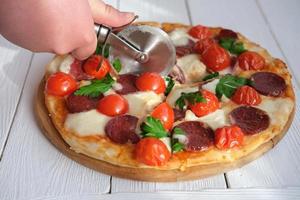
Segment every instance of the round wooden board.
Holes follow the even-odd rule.
[[[43,78],[39,86],[35,104],[35,111],[39,126],[40,126],[44,134],[54,146],[71,159],[87,167],[109,175],[124,178],[144,181],[167,182],[171,182],[203,178],[214,175],[226,172],[233,169],[238,168],[256,159],[275,146],[285,134],[290,126],[294,116],[295,110],[294,110],[282,133],[278,135],[271,140],[263,144],[253,152],[242,158],[236,161],[222,164],[213,164],[190,167],[183,171],[177,170],[162,170],[139,168],[134,168],[117,166],[104,161],[98,160],[76,152],[70,149],[70,145],[66,144],[54,126],[44,102],[44,90],[45,82]]]

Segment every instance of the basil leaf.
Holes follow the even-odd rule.
[[[172,148],[171,146],[172,149],[173,154],[174,153],[179,152],[184,150],[184,144],[183,144],[179,142],[178,141],[177,139],[172,142]]]
[[[238,55],[246,51],[242,42],[236,42],[236,40],[232,38],[224,38],[220,39],[219,43],[220,45],[231,53],[237,55]]]
[[[180,97],[176,100],[175,105],[176,106],[178,106],[182,111],[186,105],[186,100],[189,104],[193,104],[201,102],[206,102],[206,99],[202,96],[201,92],[197,91],[195,92],[186,93],[182,92]]]
[[[98,43],[96,49],[95,54],[98,55],[102,55],[103,52],[103,56],[106,58],[110,57],[109,56],[109,51],[110,45],[108,44],[105,45],[104,52],[103,50],[104,44],[102,44]]]
[[[142,132],[141,134],[145,137],[154,137],[159,138],[168,137],[168,133],[165,130],[160,120],[158,119],[156,119],[150,116],[148,116],[145,121],[145,122],[141,124],[141,128]]]
[[[120,72],[122,68],[122,66],[121,62],[119,58],[118,58],[114,60],[112,64],[114,68],[117,72]]]
[[[219,76],[219,72],[215,72],[215,73],[210,74],[204,77],[203,80],[204,81],[205,81],[215,78]]]
[[[237,88],[241,86],[249,84],[249,80],[245,78],[231,75],[229,74],[228,74],[221,78],[216,87],[216,94],[219,99],[224,95],[228,98],[230,98],[234,93]]]
[[[185,133],[181,128],[175,127],[173,131],[173,134],[180,135],[185,135]]]
[[[172,78],[168,77],[165,78],[165,79],[167,83],[167,86],[165,92],[165,96],[167,96],[171,91],[175,84],[174,80]]]

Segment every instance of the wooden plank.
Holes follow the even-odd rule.
[[[257,1],[259,6],[264,14],[264,16],[270,28],[272,33],[277,40],[279,46],[283,52],[283,54],[287,61],[293,71],[294,76],[300,86],[300,71],[298,70],[299,62],[300,43],[299,39],[300,26],[299,22],[300,14],[299,10],[300,6],[300,1],[296,0],[280,1],[282,0],[266,0],[262,1]]]
[[[24,82],[29,66],[29,64],[31,59],[32,53],[26,50],[16,46],[7,41],[7,40],[0,35],[0,91],[1,95],[0,102],[1,109],[0,116],[0,160],[1,160],[2,151],[3,151],[14,116],[17,106],[22,90]]]
[[[188,13],[186,6],[185,1],[181,0],[170,0],[166,1],[152,0],[141,1],[137,0],[121,0],[120,3],[120,9],[127,11],[133,11],[140,16],[139,20],[142,21],[174,22],[178,22],[188,24],[190,24]],[[184,191],[196,191],[200,189],[207,188],[226,188],[225,180],[223,175],[224,174],[201,180],[181,182],[177,183],[164,183],[144,182],[127,180],[113,177],[112,180],[111,192],[142,192],[165,191],[171,190]]]
[[[24,90],[11,131],[2,160],[0,163],[0,199],[32,199],[40,196],[49,195],[56,196],[70,194],[105,193],[109,192],[110,186],[110,176],[104,175],[84,167],[69,159],[62,154],[52,146],[48,140],[44,137],[35,121],[33,110],[33,99],[36,94],[38,85],[44,73],[44,67],[52,56],[49,54],[35,54],[29,74],[25,84]]]
[[[294,186],[300,186],[300,179],[294,174],[299,174],[300,157],[295,152],[300,152],[299,121],[299,107],[297,107],[296,116],[293,124],[283,141],[279,143],[277,147],[258,160],[240,169],[227,173],[228,183],[231,188],[250,187],[271,187]],[[242,33],[253,41],[268,49],[271,54],[276,57],[283,58],[283,56],[277,44],[268,28],[266,21],[258,8],[256,3],[254,0],[250,1],[230,0],[225,1],[209,0],[191,0],[189,3],[189,7],[191,11],[191,17],[194,24],[200,23],[212,26],[222,26],[236,30]],[[298,98],[299,100],[299,91],[297,93]],[[269,1],[269,6],[273,3]],[[276,12],[272,11],[274,16]],[[286,13],[290,13],[286,9]]]

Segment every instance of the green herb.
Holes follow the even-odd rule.
[[[204,77],[203,80],[204,81],[205,81],[215,78],[219,76],[219,72],[215,72],[215,73],[210,74]]]
[[[114,80],[108,73],[103,79],[99,80],[92,80],[92,83],[89,85],[84,86],[78,89],[74,94],[77,95],[82,96],[97,97],[102,93],[104,93],[109,90],[112,86],[113,82],[114,84]]]
[[[174,139],[176,140],[173,140],[172,145],[172,152],[174,153],[178,152],[183,151],[184,147],[184,144],[183,144],[179,142],[178,143],[178,139]]]
[[[118,58],[114,60],[112,64],[114,68],[117,72],[120,72],[122,68],[122,66],[121,62],[119,58]]]
[[[195,92],[186,93],[182,92],[180,97],[176,100],[175,105],[176,106],[178,106],[182,111],[186,105],[186,101],[191,104],[193,104],[201,102],[206,102],[206,99],[202,96],[201,92],[197,91]]]
[[[165,130],[160,120],[158,119],[156,119],[150,116],[148,116],[145,121],[145,122],[141,124],[141,128],[142,132],[141,134],[145,137],[154,137],[159,138],[168,137],[168,133]]]
[[[234,93],[237,88],[244,85],[250,84],[250,82],[248,79],[241,77],[235,76],[228,74],[221,78],[216,87],[216,94],[219,99],[224,95],[228,98],[230,98]]]
[[[237,41],[233,38],[223,38],[221,39],[220,39],[219,43],[222,47],[226,49],[231,53],[237,55],[238,55],[244,52],[245,51],[246,51],[242,42],[235,42]]]
[[[167,96],[171,91],[175,84],[175,83],[173,79],[169,77],[166,77],[165,79],[167,83],[167,87],[165,91],[165,96]]]
[[[185,133],[181,128],[175,127],[173,131],[173,134],[180,135],[185,135]]]
[[[98,43],[96,49],[95,54],[98,55],[102,55],[106,58],[110,57],[109,56],[109,50],[110,46],[111,45],[107,44],[106,45]],[[103,48],[104,46],[104,50],[103,52]]]

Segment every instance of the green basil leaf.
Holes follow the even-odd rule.
[[[215,78],[219,76],[219,72],[215,72],[213,73],[208,75],[203,78],[203,81],[205,81]]]
[[[172,78],[168,77],[165,78],[165,79],[167,83],[167,86],[165,92],[165,96],[167,96],[171,91],[175,84],[174,80]]]
[[[112,64],[114,68],[117,72],[120,72],[122,68],[122,66],[121,62],[119,58],[118,58],[114,60]]]

